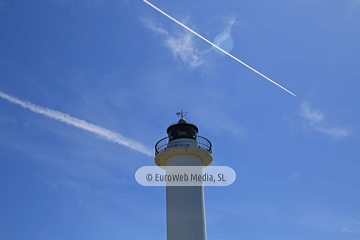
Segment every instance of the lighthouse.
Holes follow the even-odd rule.
[[[202,186],[166,186],[166,210],[167,232],[167,240],[206,240],[206,223],[204,199],[204,187]],[[210,165],[212,161],[212,147],[211,142],[207,139],[198,135],[198,127],[184,119],[185,113],[182,111],[176,114],[182,118],[176,123],[169,126],[166,131],[168,136],[157,142],[155,146],[155,162],[159,167],[178,166],[190,166],[205,167]]]

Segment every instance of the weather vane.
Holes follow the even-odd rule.
[[[177,112],[176,114],[179,118],[181,115],[181,118],[185,118],[183,117],[186,116],[188,112],[183,112],[181,109],[181,112]]]

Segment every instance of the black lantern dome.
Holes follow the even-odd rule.
[[[175,124],[173,124],[167,128],[167,133],[170,141],[181,138],[185,138],[192,139],[196,140],[196,136],[198,132],[198,127],[193,124],[186,122],[186,120],[182,118]]]

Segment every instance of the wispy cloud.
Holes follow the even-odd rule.
[[[196,68],[200,66],[205,64],[207,59],[205,55],[210,52],[215,50],[217,52],[224,54],[218,50],[214,47],[208,48],[210,49],[200,50],[195,41],[194,42],[195,36],[191,32],[184,30],[171,33],[162,27],[158,25],[153,21],[147,19],[142,21],[146,27],[156,33],[162,36],[164,45],[171,51],[175,59],[179,59],[192,68]],[[225,25],[222,32],[218,34],[215,40],[215,44],[221,46],[225,42],[230,40],[233,41],[233,39],[231,36],[233,26],[238,23],[234,17],[228,17],[225,21]],[[183,22],[189,22],[187,20]]]
[[[360,0],[348,0],[348,11],[351,12],[357,13],[360,7]]]
[[[291,173],[289,177],[291,178],[289,179],[295,180],[299,179],[301,176],[301,175],[300,171],[296,171],[298,172],[293,172],[292,175]]]
[[[10,16],[12,16],[9,10],[8,9],[9,2],[8,2],[5,0],[0,0],[0,11],[6,11],[6,13]]]
[[[351,222],[349,225],[341,229],[341,231],[348,233],[359,234],[360,232],[360,222]]]
[[[16,120],[12,118],[4,116],[1,116],[0,114],[0,125],[15,124],[16,124]]]
[[[143,0],[143,1],[154,9],[173,21],[195,35],[209,44],[222,52],[249,69],[266,79],[274,84],[292,95],[296,97],[296,95],[287,89],[255,69],[245,63],[217,45],[190,28],[183,23],[179,21],[160,9],[148,1],[147,0]]]
[[[280,216],[277,208],[273,206],[259,202],[241,202],[241,204],[233,205],[226,205],[226,208],[222,205],[214,205],[214,210],[217,210],[224,217],[224,213],[236,218],[237,221],[247,220],[245,221],[249,222],[254,222],[273,221],[278,220]]]
[[[248,135],[248,130],[240,124],[237,120],[219,109],[221,109],[221,106],[219,107],[214,104],[212,105],[207,103],[201,104],[203,105],[198,105],[195,109],[194,114],[200,123],[205,127],[215,132],[215,134],[220,134],[229,133],[234,135],[237,139],[242,141],[246,139]],[[211,119],[211,121],[202,121],[205,119]]]
[[[50,186],[54,188],[63,187],[70,187],[78,189],[84,191],[90,191],[90,187],[89,185],[84,183],[76,182],[72,180],[66,179],[68,180],[51,180],[42,176],[35,174],[33,175],[35,176]]]
[[[91,191],[90,186],[87,184],[79,182],[76,182],[72,180],[56,180],[58,181],[51,180],[42,176],[38,175],[35,174],[34,176],[41,180],[48,185],[54,189],[59,192],[61,188],[69,188],[73,190],[78,203],[82,205],[83,205],[83,202],[82,193],[86,192],[87,193]]]
[[[352,6],[360,6],[360,0],[352,0],[351,2]]]
[[[217,35],[214,41],[214,44],[224,49],[225,51],[230,52],[232,49],[234,45],[234,40],[232,36],[232,29],[235,24],[240,22],[237,22],[235,18],[235,17],[231,16],[233,17],[228,17],[225,22],[226,25],[225,26],[222,32]],[[221,54],[225,54],[220,51],[217,50],[216,52]],[[211,48],[214,50],[216,50],[215,46]]]
[[[153,21],[149,20],[143,20],[144,23],[147,28],[155,32],[163,37],[163,41],[166,47],[170,49],[175,59],[181,59],[185,63],[192,68],[196,68],[204,63],[203,54],[198,49],[195,45],[194,40],[194,35],[189,32],[184,30],[180,32],[175,32],[174,34],[170,34],[168,31],[161,27],[156,25]]]
[[[306,102],[303,102],[300,106],[300,116],[302,117],[303,121],[303,129],[306,131],[317,132],[325,134],[334,138],[339,139],[347,137],[353,133],[348,129],[344,127],[338,127],[331,126],[328,122],[325,117],[325,113],[319,110],[320,109],[315,109],[311,108],[310,104]]]
[[[61,5],[70,7],[73,10],[74,7],[77,6],[89,8],[95,10],[104,5],[106,1],[104,0],[89,0],[85,1],[73,0],[60,0],[55,3],[61,4]]]
[[[12,103],[22,106],[24,108],[28,109],[33,112],[38,113],[51,118],[67,124],[76,127],[96,134],[97,135],[102,137],[107,140],[127,147],[147,155],[149,156],[153,156],[153,151],[139,142],[131,139],[130,138],[126,138],[120,134],[107,129],[101,127],[73,117],[67,114],[63,113],[50,109],[39,106],[26,101],[21,100],[0,91],[0,97],[7,100]]]
[[[297,223],[308,227],[325,230],[333,232],[341,232],[355,234],[360,234],[360,222],[351,220],[348,220],[352,218],[348,216],[344,216],[339,212],[333,212],[332,210],[326,209],[320,206],[315,207],[317,208],[300,208],[297,210],[299,213],[299,218],[297,219]]]

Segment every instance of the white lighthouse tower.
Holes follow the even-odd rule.
[[[206,240],[206,223],[204,199],[204,190],[203,186],[166,186],[166,208],[167,230],[167,240]],[[170,125],[167,129],[168,137],[160,140],[155,146],[155,162],[159,167],[170,166],[207,166],[211,164],[212,160],[212,146],[210,141],[203,137],[197,135],[198,129],[195,125],[188,122],[184,119],[184,113],[176,113],[182,117],[177,123]]]

